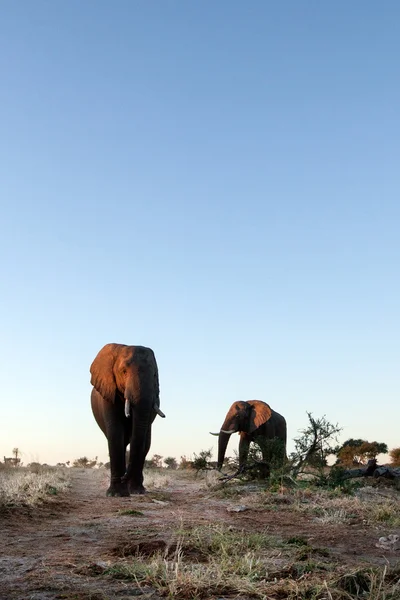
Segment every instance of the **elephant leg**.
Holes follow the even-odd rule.
[[[125,457],[126,447],[123,436],[118,430],[108,434],[108,442],[111,472],[110,485],[107,491],[107,496],[129,496],[129,492],[126,484],[122,479],[125,472]]]
[[[129,463],[123,481],[128,483],[130,493],[135,494],[142,494],[146,492],[143,486],[143,470],[145,458],[150,446],[151,436],[151,421],[148,414],[143,417],[135,416],[133,420],[133,425],[132,434],[130,442],[130,452]]]
[[[143,494],[146,490],[143,485],[143,471],[145,459],[149,451],[151,444],[151,427],[149,427],[146,437],[145,442],[144,451],[142,455],[138,456],[130,456],[130,461],[134,466],[132,473],[129,477],[128,482],[128,487],[130,494]]]
[[[263,441],[260,441],[262,442],[258,444],[259,449],[261,450],[262,458],[264,462],[268,462],[270,457]]]
[[[150,426],[147,434],[145,448],[143,463],[144,465],[144,461],[149,451],[151,444],[151,426]]]
[[[129,496],[127,485],[122,480],[126,467],[126,446],[125,421],[123,405],[107,403],[104,404],[104,417],[105,433],[108,441],[108,445],[110,460],[110,468],[111,472],[110,485],[107,491],[107,496]]]
[[[270,478],[271,468],[270,462],[271,460],[271,454],[268,450],[265,442],[266,438],[259,438],[260,442],[258,445],[261,451],[263,462],[263,464],[259,466],[261,476],[266,479]]]
[[[250,441],[247,435],[243,431],[240,435],[239,450],[239,465],[240,467],[244,465],[246,463],[249,451],[250,443]]]

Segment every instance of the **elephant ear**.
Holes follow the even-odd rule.
[[[114,402],[116,390],[116,383],[113,370],[118,344],[106,344],[99,352],[90,367],[91,379],[91,383],[104,399],[108,401]]]
[[[272,410],[269,405],[261,401],[257,400],[247,401],[247,402],[252,408],[250,415],[250,420],[249,433],[251,433],[270,419],[272,415]]]

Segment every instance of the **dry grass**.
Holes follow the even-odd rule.
[[[199,473],[198,478],[201,478],[203,480],[205,488],[210,489],[217,487],[221,487],[221,483],[220,478],[221,480],[222,475],[219,471],[215,470],[209,470],[202,473]]]
[[[92,535],[103,542],[103,532],[110,532],[109,511],[114,506],[122,519],[115,519],[115,524],[123,521],[123,545],[118,540],[117,530],[106,553],[97,560],[83,565],[77,560],[68,562],[68,569],[74,568],[74,576],[84,577],[78,583],[72,578],[59,598],[115,598],[111,589],[118,588],[118,597],[125,597],[127,589],[145,597],[162,597],[180,600],[231,598],[271,600],[400,600],[400,567],[373,567],[362,557],[363,545],[354,546],[362,553],[358,558],[337,552],[338,546],[322,547],[331,537],[317,535],[328,524],[331,532],[352,532],[353,520],[361,520],[361,526],[354,529],[359,532],[368,524],[379,538],[379,530],[397,523],[400,502],[395,492],[389,497],[391,490],[370,490],[354,496],[313,487],[305,488],[272,487],[262,483],[243,484],[233,481],[224,486],[211,471],[203,476],[172,471],[150,470],[145,473],[145,484],[151,492],[148,498],[116,499],[98,499],[103,481],[110,474],[100,471],[89,474],[97,488],[91,497],[97,499],[93,506],[103,504],[96,516],[105,517],[92,522],[87,511],[82,522],[71,521],[83,532],[90,526]],[[56,499],[68,485],[69,472],[61,469],[49,469],[34,473],[21,469],[9,469],[7,489],[8,503],[0,506],[36,506],[44,501]],[[249,514],[227,516],[225,499],[249,506]],[[182,481],[191,486],[191,497],[182,501]],[[301,520],[311,523],[311,528],[296,529],[291,524]],[[283,524],[290,524],[290,529],[270,526],[275,516]],[[68,592],[76,585],[87,586],[88,592]],[[209,498],[216,511],[211,519],[207,511]],[[150,506],[149,501],[160,501],[160,512]],[[362,539],[374,547],[374,538],[369,535]],[[192,500],[200,503],[193,513],[190,509]],[[86,478],[80,477],[80,486],[86,486]],[[257,522],[251,525],[252,514],[257,515]],[[0,496],[5,498],[5,492],[0,484]],[[174,486],[178,483],[179,494],[174,494]],[[81,543],[79,547],[77,556],[81,557]],[[264,513],[274,512],[265,519]],[[170,507],[163,508],[166,499]]]
[[[181,525],[176,534],[174,543],[163,552],[157,552],[151,557],[138,556],[115,565],[107,572],[113,576],[132,579],[143,585],[149,585],[155,588],[161,593],[171,598],[207,598],[217,594],[254,594],[257,587],[268,579],[270,570],[276,570],[277,556],[281,553],[272,547],[271,538],[264,534],[247,534],[243,531],[236,531],[231,528],[222,526],[185,527]]]
[[[165,488],[169,486],[171,482],[171,475],[154,469],[149,469],[144,471],[144,486],[149,490],[157,490]]]
[[[398,502],[389,501],[385,501],[380,504],[375,504],[370,507],[370,522],[386,523],[387,524],[396,527],[400,527],[400,506]]]
[[[340,565],[334,561],[327,550],[313,548],[306,544],[286,543],[263,533],[252,533],[220,525],[190,528],[182,525],[176,532],[175,541],[162,552],[155,550],[153,554],[144,556],[139,554],[121,561],[106,569],[103,574],[119,579],[133,580],[141,587],[152,586],[164,597],[187,600],[227,596],[268,600],[349,600],[357,598],[368,600],[394,600],[400,597],[399,570],[366,568],[346,573]]]
[[[389,498],[374,488],[362,488],[362,493],[355,495],[350,495],[330,490],[320,490],[309,488],[297,489],[299,488],[290,489],[283,487],[280,491],[272,492],[267,488],[256,490],[249,494],[237,484],[222,485],[215,477],[211,477],[205,483],[216,497],[229,498],[234,498],[242,504],[255,508],[260,508],[268,510],[288,510],[310,515],[318,522],[322,524],[343,524],[353,520],[361,520],[368,524],[385,524],[394,527],[400,527],[400,495]]]
[[[42,504],[57,495],[67,490],[70,486],[69,477],[65,469],[54,468],[50,468],[32,471],[28,468],[14,468],[10,469],[2,469],[0,481],[0,513],[12,508],[25,507],[32,508]]]
[[[355,518],[358,519],[363,519],[363,514],[367,507],[364,503],[357,498],[349,496],[333,497],[327,493],[319,492],[304,499],[297,498],[293,506],[294,510],[301,513],[306,513],[314,517],[315,521],[324,524],[343,524]]]

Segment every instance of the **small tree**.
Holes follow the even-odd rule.
[[[97,463],[97,457],[94,458],[96,459],[91,460],[84,456],[73,461],[73,467],[93,468]]]
[[[212,455],[212,449],[206,450],[208,451],[203,450],[199,452],[199,456],[194,453],[193,454],[194,459],[193,457],[192,465],[196,472],[212,468],[209,464],[209,460],[211,459]]]
[[[400,466],[400,447],[399,447],[391,450],[390,449],[389,455],[391,459],[391,463],[390,464],[395,467]]]
[[[261,437],[255,440],[254,445],[259,447],[259,458],[262,459],[269,464],[272,470],[282,468],[286,460],[286,451],[285,444],[282,440],[278,438],[266,439]],[[251,447],[250,452],[251,454]]]
[[[155,454],[154,454],[151,460],[152,464],[153,462],[153,467],[157,468],[161,468],[162,466],[162,461],[163,457],[161,455]]]
[[[307,465],[322,470],[327,464],[327,457],[334,453],[335,448],[331,444],[333,440],[337,441],[336,439],[342,428],[337,424],[332,424],[326,419],[325,415],[320,418],[314,418],[311,413],[307,412],[309,423],[308,427],[300,431],[301,436],[294,439],[295,445],[295,450],[290,457],[292,464],[293,476],[297,476],[303,469]]]
[[[73,462],[73,466],[76,467],[86,467],[89,461],[89,459],[85,456],[74,460]]]
[[[42,467],[40,463],[38,462],[32,462],[27,465],[27,467],[34,473],[39,473],[42,471]]]
[[[164,459],[164,462],[168,469],[177,469],[178,464],[177,463],[176,459],[173,457],[168,457]]]
[[[16,466],[21,466],[21,460],[19,457],[20,451],[18,447],[14,447],[16,448],[13,448],[12,452],[14,455],[13,462],[13,466],[18,467]]]
[[[348,467],[349,466],[355,466],[360,463],[356,460],[356,456],[355,447],[351,446],[346,446],[342,448],[337,452],[337,460],[336,464]]]
[[[371,459],[375,459],[379,453],[387,453],[388,449],[386,443],[370,442],[365,440],[357,439],[358,440],[348,439],[340,448],[334,449],[338,459],[337,463],[345,466],[364,465]]]
[[[93,460],[89,461],[87,465],[87,468],[92,468],[96,466],[97,464],[97,457],[98,459],[97,455]]]
[[[250,444],[248,455],[244,468],[244,472],[247,478],[254,479],[259,479],[263,480],[270,477],[271,472],[277,473],[279,471],[282,475],[286,460],[285,445],[283,441],[277,438],[267,439],[260,437]],[[231,463],[234,468],[239,469],[239,457],[235,451],[235,456]]]
[[[192,467],[192,461],[188,460],[186,456],[184,455],[180,457],[179,469],[185,470],[193,468]]]

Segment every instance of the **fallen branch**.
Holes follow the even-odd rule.
[[[343,471],[343,478],[353,478],[371,476],[375,478],[384,477],[390,479],[400,478],[400,467],[393,467],[381,466],[377,465],[376,459],[370,459],[365,468],[350,469]]]
[[[240,466],[238,470],[234,474],[230,475],[224,474],[222,473],[223,477],[219,478],[219,480],[225,482],[233,479],[238,477],[238,476],[250,471],[260,468],[260,467],[265,468],[266,472],[266,479],[270,473],[270,466],[268,462],[262,461],[254,461],[254,464],[247,464]]]
[[[221,472],[222,477],[219,478],[219,481],[223,481],[224,483],[233,479],[237,477],[245,471],[244,466],[242,466],[234,473],[230,475],[226,474],[225,474]]]

